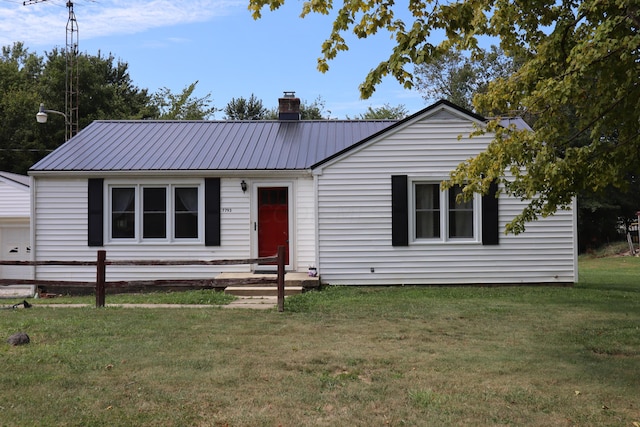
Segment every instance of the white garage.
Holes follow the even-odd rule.
[[[26,176],[0,171],[0,259],[10,261],[23,261],[30,260],[31,255],[30,234],[30,178]],[[0,279],[33,279],[33,268],[25,266],[16,266],[0,265]],[[33,291],[33,286],[1,286],[1,295],[7,297],[31,295]]]

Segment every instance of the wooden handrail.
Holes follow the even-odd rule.
[[[215,260],[105,260],[105,265],[113,265],[128,266],[135,265],[139,266],[170,265],[228,265],[253,264],[267,264],[277,262],[278,258],[276,255],[272,257],[241,259]],[[0,265],[35,266],[53,265],[58,266],[93,266],[97,265],[97,261],[68,261],[58,260],[36,261],[12,261],[0,260]]]
[[[67,261],[57,260],[35,261],[14,261],[0,260],[0,265],[35,266],[96,266],[96,282],[23,279],[0,279],[0,286],[18,284],[52,286],[81,287],[95,285],[96,299],[96,307],[105,307],[106,287],[113,287],[166,285],[186,286],[197,284],[213,287],[217,284],[224,284],[237,283],[237,279],[181,279],[118,281],[106,281],[106,266],[150,266],[167,265],[171,266],[186,265],[231,265],[254,264],[268,264],[277,263],[277,279],[259,277],[242,280],[252,284],[259,284],[276,283],[278,287],[278,311],[284,311],[284,285],[285,263],[285,246],[279,246],[277,255],[269,257],[241,259],[215,260],[107,260],[105,250],[97,251],[97,261]]]

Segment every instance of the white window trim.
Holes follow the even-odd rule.
[[[474,194],[473,203],[473,237],[467,238],[455,237],[451,238],[448,236],[449,232],[449,194],[448,190],[443,190],[441,183],[447,179],[446,177],[414,177],[409,179],[409,226],[410,240],[411,244],[423,245],[438,244],[444,243],[451,244],[458,244],[481,243],[481,196],[478,194]],[[440,222],[441,232],[439,238],[416,238],[416,219],[415,192],[416,184],[437,184],[440,189]]]
[[[166,182],[159,182],[155,180],[120,180],[109,180],[106,184],[105,201],[106,211],[104,217],[104,226],[107,231],[106,244],[199,244],[204,242],[204,182],[200,180],[173,180]],[[166,225],[166,238],[142,238],[143,213],[142,208],[142,190],[144,188],[166,188],[167,206],[166,214],[167,218]],[[185,187],[198,188],[198,238],[174,238],[175,204],[175,188],[187,188]],[[134,221],[135,231],[134,238],[112,238],[112,188],[134,188],[134,196],[135,216]]]

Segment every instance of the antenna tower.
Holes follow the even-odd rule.
[[[68,139],[76,135],[78,131],[79,114],[78,104],[79,96],[79,70],[78,57],[79,53],[78,46],[78,27],[77,22],[73,8],[73,3],[68,0],[67,5],[69,15],[66,30],[66,47],[65,51],[66,61],[66,85],[65,100],[67,119],[67,125]]]
[[[65,63],[65,119],[66,123],[65,136],[65,141],[74,136],[78,132],[79,114],[78,102],[79,100],[79,70],[78,57],[79,53],[78,44],[78,26],[73,7],[73,2],[69,0],[66,4],[69,13],[66,28]],[[28,0],[23,2],[24,6],[43,2],[48,0]]]

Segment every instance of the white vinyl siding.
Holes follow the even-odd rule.
[[[503,196],[499,200],[500,244],[495,246],[485,246],[475,241],[457,239],[439,244],[392,246],[391,197],[391,175],[403,175],[424,181],[431,177],[434,181],[448,175],[456,165],[482,151],[492,136],[457,138],[473,131],[473,122],[444,111],[435,116],[420,119],[363,146],[328,164],[317,173],[318,201],[319,269],[323,283],[342,285],[445,284],[501,283],[505,284],[574,282],[577,278],[576,263],[575,220],[573,211],[561,211],[555,215],[527,225],[527,231],[517,236],[503,234],[505,226],[525,206],[524,202]],[[478,230],[480,242],[482,230]]]
[[[49,177],[38,178],[35,192],[36,210],[36,251],[35,256],[37,260],[95,260],[98,248],[87,246],[87,179],[60,179]],[[221,246],[209,247],[200,242],[194,243],[185,242],[169,244],[165,242],[144,242],[134,245],[127,243],[119,244],[111,242],[105,247],[108,259],[122,260],[131,259],[165,260],[190,259],[242,259],[250,257],[248,239],[249,208],[248,201],[240,190],[240,180],[221,179]],[[222,271],[246,271],[248,267],[244,265],[231,266],[168,266],[130,267],[112,266],[107,268],[107,280],[133,280],[199,278],[213,278]],[[95,267],[77,267],[37,266],[36,278],[52,280],[95,280]]]
[[[13,220],[17,219],[22,220],[28,220],[30,216],[30,188],[19,184],[5,182],[0,179],[0,221],[7,220]]]
[[[35,232],[36,250],[34,255],[36,260],[75,260],[94,261],[100,247],[88,247],[87,242],[87,179],[67,179],[49,176],[35,178],[34,200],[36,205]],[[201,242],[161,242],[145,241],[134,244],[127,242],[119,243],[112,241],[106,243],[107,258],[116,260],[139,259],[155,260],[200,259],[204,260],[225,259],[246,259],[252,257],[251,246],[252,219],[251,214],[251,191],[241,192],[241,178],[222,178],[220,191],[221,203],[221,246],[206,246]],[[311,178],[294,179],[294,212],[301,214],[294,221],[293,250],[297,250],[293,257],[304,271],[315,262],[315,250],[313,182]],[[107,266],[107,280],[137,280],[199,278],[212,278],[222,272],[249,272],[249,265],[231,265],[227,266]],[[37,266],[36,279],[95,281],[95,267]],[[147,183],[166,184],[170,179],[160,177],[155,179],[145,179]],[[105,207],[105,234],[109,217]]]
[[[294,221],[296,255],[295,260],[296,264],[294,269],[298,271],[307,271],[308,267],[315,266],[315,245],[316,247],[315,220],[314,184],[312,179],[308,178],[304,179],[301,178],[296,181],[295,190],[295,211]]]

